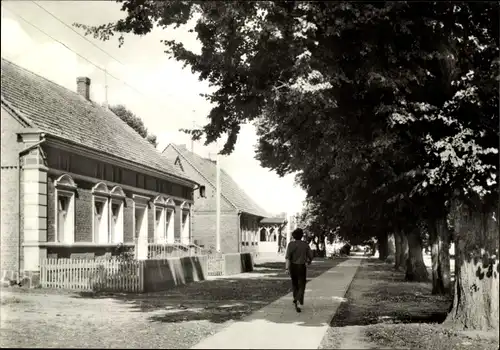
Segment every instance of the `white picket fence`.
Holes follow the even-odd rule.
[[[40,284],[42,288],[47,288],[62,289],[84,291],[117,292],[129,292],[136,293],[144,291],[145,279],[145,273],[148,277],[148,281],[152,278],[149,269],[157,269],[158,265],[146,263],[149,261],[160,259],[137,260],[120,260],[114,258],[110,259],[94,259],[90,260],[80,259],[42,259],[40,262]],[[226,273],[226,259],[224,254],[218,253],[198,256],[207,258],[200,261],[207,276],[224,276]],[[189,257],[171,257],[166,259],[181,259]],[[164,279],[166,277],[160,274],[156,277]]]
[[[40,261],[40,283],[43,288],[50,288],[91,291],[136,292],[141,292],[143,287],[143,269],[140,261],[98,260],[68,259],[44,259]]]
[[[188,245],[177,243],[168,244],[160,243],[148,242],[148,250],[147,259],[162,259],[174,257],[197,256],[202,255],[206,255],[206,251],[202,248],[192,244]]]

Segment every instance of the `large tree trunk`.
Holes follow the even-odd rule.
[[[393,263],[395,260],[395,250],[396,252],[395,243],[395,234],[393,233],[389,233],[387,237],[388,237],[387,240],[388,244],[387,245],[387,258],[384,260],[388,263]]]
[[[405,269],[406,266],[406,262],[408,258],[408,243],[406,235],[403,231],[399,230],[395,230],[395,265],[394,267],[396,270]]]
[[[399,245],[396,246],[397,251],[396,253],[398,256],[398,260],[396,264],[395,265],[395,269],[400,270],[405,270],[409,254],[409,250],[407,237],[405,232],[401,231],[398,231],[398,236],[400,241]]]
[[[388,255],[388,236],[386,232],[378,235],[378,242],[377,242],[379,253],[379,260],[383,260],[382,261],[386,260],[386,259]]]
[[[408,257],[406,261],[406,271],[405,280],[415,282],[424,282],[429,280],[428,272],[423,260],[422,249],[422,242],[420,229],[417,227],[408,232],[407,241],[408,239]]]
[[[499,267],[498,260],[499,238],[499,221],[492,218],[492,211],[486,211],[480,204],[467,206],[454,203],[453,212],[454,216],[455,258],[455,271],[454,298],[453,305],[445,322],[457,328],[472,330],[499,330]]]
[[[400,257],[402,248],[401,241],[401,231],[397,230],[396,230],[394,235],[395,247],[395,254],[394,267],[397,271],[401,265],[401,261]]]
[[[449,251],[450,247],[450,238],[451,236],[445,219],[440,219],[438,220],[429,220],[428,225],[430,243],[431,249],[432,271],[432,294],[451,294],[450,261]]]

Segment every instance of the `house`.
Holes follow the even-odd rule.
[[[109,256],[119,243],[134,247],[134,241],[139,241],[138,258],[147,255],[147,242],[166,243],[178,241],[188,244],[191,240],[191,220],[194,190],[199,185],[184,173],[180,171],[148,142],[112,112],[90,100],[90,78],[77,78],[75,93],[2,58],[1,71],[1,266],[3,273],[38,272],[41,258],[64,258]]]
[[[268,217],[268,213],[252,200],[222,168],[220,172],[221,194],[220,209],[221,213],[220,220],[220,250],[225,253],[240,252],[259,252],[260,224],[262,219]],[[216,248],[216,165],[214,161],[202,157],[190,151],[183,145],[170,144],[162,151],[166,158],[177,166],[178,170],[182,171],[197,182],[205,186],[206,190],[206,198],[196,197],[194,206],[193,225],[193,231],[192,236],[195,244],[208,248]]]

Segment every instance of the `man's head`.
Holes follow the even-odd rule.
[[[295,229],[292,233],[292,237],[296,240],[301,240],[304,234],[302,229],[300,228]]]

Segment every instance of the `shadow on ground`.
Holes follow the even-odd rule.
[[[440,323],[444,321],[452,301],[452,296],[431,295],[431,282],[424,283],[404,282],[404,272],[394,270],[393,265],[382,262],[375,258],[371,258],[364,261],[357,273],[346,295],[347,302],[342,304],[338,309],[331,323],[331,327],[337,327],[383,323]]]
[[[256,312],[252,317],[260,318],[272,322],[286,322],[277,316],[281,310],[277,309],[276,315],[263,314],[259,316],[258,310],[291,292],[291,283],[285,271],[283,262],[268,262],[260,264],[256,264],[253,272],[235,276],[193,283],[177,286],[167,291],[161,292],[138,294],[104,294],[80,293],[73,298],[101,298],[112,299],[128,305],[131,311],[151,313],[150,321],[172,323],[206,320],[215,323],[223,323],[230,320],[237,320]],[[347,259],[317,259],[308,267],[308,281],[318,276]],[[302,321],[301,325],[308,326],[323,326]],[[283,307],[293,307],[291,298],[288,305],[283,303]]]

